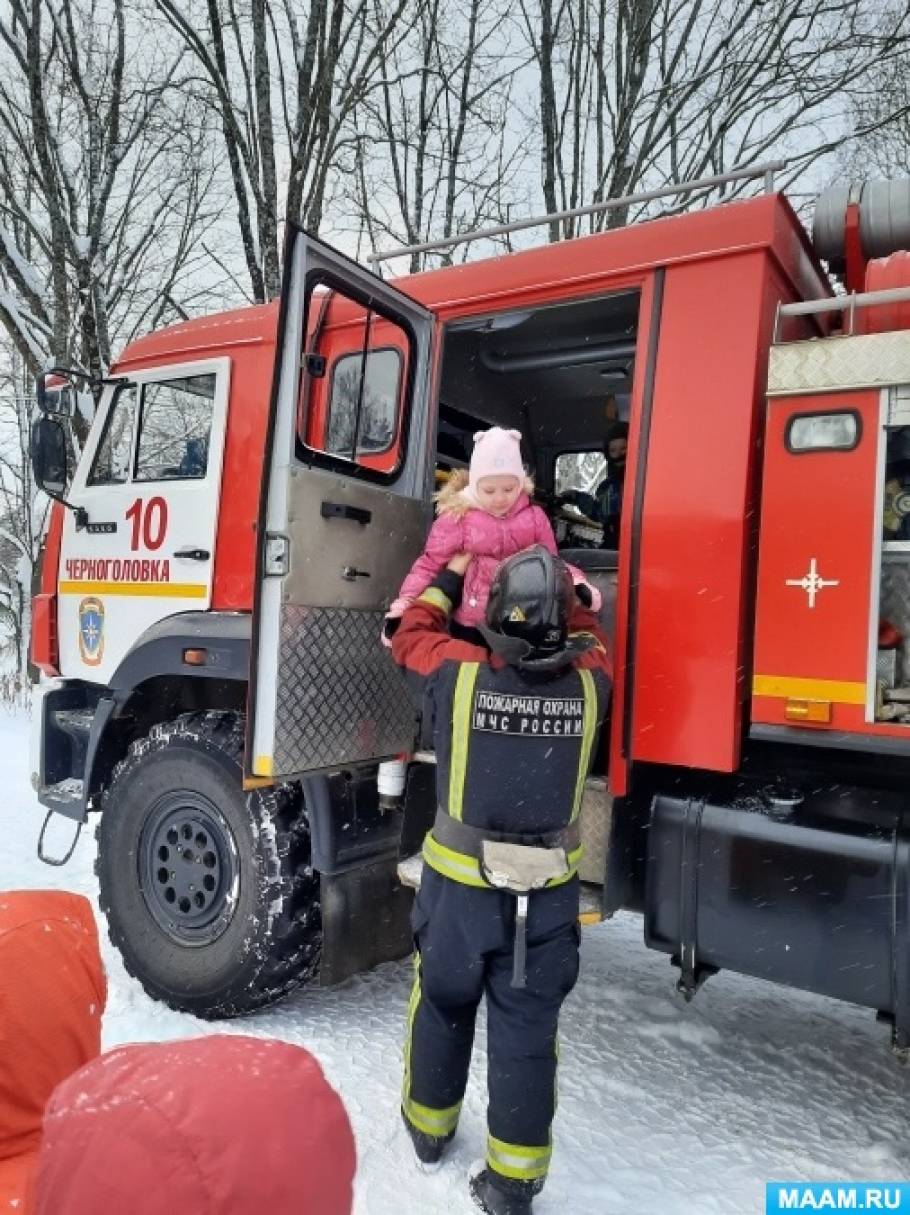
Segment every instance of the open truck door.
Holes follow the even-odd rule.
[[[247,770],[254,777],[283,777],[381,759],[409,749],[414,739],[415,713],[404,682],[379,640],[383,616],[422,545],[429,522],[429,407],[434,317],[426,308],[313,237],[293,228],[289,231],[260,515]]]

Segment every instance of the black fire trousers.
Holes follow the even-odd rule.
[[[483,995],[487,998],[488,1056],[488,1166],[504,1177],[541,1184],[549,1165],[551,1149],[550,1129],[556,1102],[557,1034],[559,1010],[578,978],[578,879],[530,894],[528,909],[526,987],[511,987],[516,898],[507,892],[464,885],[441,875],[426,865],[411,919],[418,952],[408,1020],[402,1105],[405,1115],[421,1131],[442,1137],[455,1131],[467,1082],[477,1009]]]

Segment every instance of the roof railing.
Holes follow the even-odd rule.
[[[763,177],[765,193],[774,192],[774,175],[786,167],[786,160],[776,160],[756,165],[732,170],[726,173],[666,185],[653,190],[616,197],[586,206],[552,213],[506,224],[464,232],[448,238],[398,247],[388,251],[370,253],[365,259],[375,267],[388,260],[417,253],[445,250],[478,240],[491,238],[574,218],[597,214],[627,206],[650,202],[661,198],[675,196],[734,182]]]
[[[778,306],[774,332],[774,343],[778,342],[780,322],[783,318],[801,316],[812,316],[834,312],[846,312],[848,316],[847,334],[852,335],[854,331],[855,313],[859,309],[898,303],[910,303],[910,287],[902,287],[862,293],[853,293],[786,304]]]

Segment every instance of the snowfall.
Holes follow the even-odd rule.
[[[868,1011],[727,973],[712,978],[689,1006],[677,995],[668,958],[644,949],[640,918],[624,914],[583,931],[581,976],[561,1018],[559,1096],[552,1170],[546,1189],[534,1205],[538,1215],[602,1215],[747,1213],[764,1211],[765,1183],[770,1180],[909,1180],[910,1073],[890,1058],[887,1030]],[[207,1024],[153,1002],[125,972],[101,925],[111,995],[104,1021],[103,1046],[228,1031],[274,1037],[303,1046],[315,1054],[348,1108],[357,1140],[356,1215],[467,1215],[476,1210],[467,1195],[466,1178],[483,1153],[485,1126],[485,1039],[482,1020],[458,1137],[437,1172],[419,1171],[398,1115],[402,1037],[411,970],[409,962],[390,963],[332,989],[302,990],[275,1007],[239,1021]],[[60,887],[82,892],[97,906],[93,835],[85,831],[68,866],[56,870],[40,863],[34,851],[41,812],[28,780],[28,718],[0,707],[0,757],[6,793],[0,807],[0,889]]]

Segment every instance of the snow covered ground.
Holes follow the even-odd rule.
[[[763,1211],[766,1180],[904,1180],[910,1178],[907,1131],[910,1114],[910,1074],[890,1060],[886,1030],[867,1011],[727,974],[711,979],[691,1007],[676,998],[668,959],[644,950],[639,919],[625,915],[584,931],[581,981],[565,1006],[561,1030],[560,1096],[551,1178],[535,1207],[541,1215],[642,1215],[713,1215]],[[305,1046],[317,1055],[350,1112],[358,1143],[357,1215],[466,1215],[474,1209],[464,1185],[469,1167],[482,1156],[484,1133],[484,1039],[480,1036],[459,1134],[443,1166],[434,1174],[419,1173],[398,1116],[401,1041],[410,977],[409,963],[390,964],[332,990],[301,993],[246,1020],[211,1026],[150,1001],[108,946],[105,956],[111,986],[103,1043],[176,1038],[224,1030],[273,1036]],[[83,892],[96,901],[92,836],[86,833],[68,867],[54,870],[39,863],[33,850],[41,816],[27,777],[27,720],[0,710],[0,888],[59,886]]]

